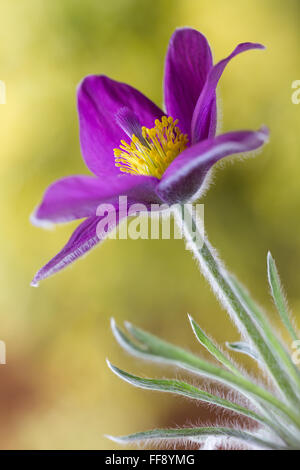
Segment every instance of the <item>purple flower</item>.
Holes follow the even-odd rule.
[[[170,40],[166,59],[164,85],[165,113],[144,95],[129,85],[115,81],[105,76],[87,76],[78,88],[78,105],[81,149],[86,164],[94,176],[71,176],[58,180],[48,188],[32,219],[37,225],[66,222],[76,219],[85,219],[77,228],[64,248],[36,274],[32,284],[37,285],[39,281],[54,274],[86,253],[102,240],[95,231],[100,218],[95,212],[100,203],[112,203],[118,212],[119,195],[127,196],[128,204],[141,203],[148,207],[153,203],[166,203],[170,205],[190,201],[198,197],[203,189],[205,180],[212,166],[226,156],[257,149],[268,140],[268,130],[264,127],[257,131],[237,131],[216,136],[217,109],[216,102],[216,87],[227,63],[238,54],[251,49],[263,49],[263,45],[250,43],[239,44],[227,58],[213,66],[211,49],[205,37],[197,31],[189,28],[177,29]]]

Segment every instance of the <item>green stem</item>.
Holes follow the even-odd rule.
[[[263,448],[275,450],[286,450],[286,447],[282,447],[278,445],[259,437],[252,433],[231,428],[219,427],[205,427],[201,428],[193,428],[171,429],[160,429],[142,432],[125,436],[116,437],[114,436],[106,436],[111,440],[120,444],[126,444],[138,441],[145,441],[153,439],[175,440],[180,439],[190,439],[197,442],[201,442],[201,439],[206,438],[210,436],[222,438],[231,437],[244,442],[247,444],[258,446]]]
[[[118,330],[116,336],[125,349],[129,351],[134,351],[135,356],[138,351],[138,356],[148,359],[161,361],[162,360],[199,375],[211,378],[236,389],[249,398],[249,394],[254,399],[256,403],[263,401],[268,408],[272,407],[277,413],[286,418],[298,428],[300,428],[300,417],[296,415],[293,408],[287,405],[274,396],[268,391],[241,375],[236,375],[229,371],[208,362],[183,349],[166,342],[149,333],[146,332],[127,323],[126,326],[128,330],[132,335],[143,347],[138,347],[131,342]]]
[[[268,277],[269,282],[273,299],[281,318],[291,337],[296,342],[299,338],[290,320],[287,306],[282,288],[280,282],[279,276],[275,262],[270,252],[269,252],[267,257]]]
[[[299,407],[299,402],[297,396],[294,391],[285,372],[279,365],[273,352],[266,343],[262,335],[256,325],[236,294],[234,289],[231,283],[229,275],[221,264],[207,240],[203,239],[201,230],[192,211],[187,211],[187,208],[180,205],[176,207],[176,212],[181,222],[184,234],[188,243],[188,247],[192,250],[199,263],[202,272],[207,279],[225,307],[242,331],[246,333],[256,348],[281,392],[288,402]]]
[[[241,300],[250,311],[257,324],[258,324],[270,348],[276,353],[278,362],[282,363],[282,367],[286,369],[299,390],[300,390],[300,376],[299,371],[292,361],[290,356],[277,337],[271,327],[265,315],[256,304],[252,299],[244,287],[231,275],[231,281],[234,286],[237,293]]]

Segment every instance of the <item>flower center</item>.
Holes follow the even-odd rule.
[[[161,120],[156,119],[154,128],[150,129],[142,126],[142,134],[138,137],[133,134],[131,143],[129,144],[122,140],[119,148],[114,149],[115,165],[123,172],[138,175],[149,175],[160,179],[168,166],[182,151],[186,149],[188,142],[188,136],[182,133],[177,125],[179,120],[174,121],[172,117],[163,116]]]

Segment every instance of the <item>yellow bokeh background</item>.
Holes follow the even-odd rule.
[[[270,126],[271,142],[256,158],[228,161],[216,170],[213,184],[204,199],[206,231],[227,265],[249,288],[277,325],[278,320],[269,295],[266,276],[266,255],[269,248],[277,261],[287,292],[291,309],[297,317],[300,311],[299,276],[300,250],[300,154],[299,149],[300,106],[291,103],[292,82],[300,78],[299,43],[300,4],[298,0],[212,0],[54,0],[47,2],[40,0],[0,1],[0,78],[7,87],[7,104],[0,105],[1,179],[1,252],[0,339],[7,343],[7,365],[0,365],[0,447],[4,449],[111,449],[119,447],[105,438],[104,434],[122,434],[155,427],[201,422],[205,412],[202,408],[175,397],[134,389],[114,376],[106,367],[105,358],[127,370],[142,374],[171,376],[171,371],[150,366],[127,356],[116,344],[110,331],[109,320],[113,316],[120,325],[125,319],[165,338],[206,356],[194,339],[185,314],[190,312],[201,326],[222,344],[227,340],[238,340],[238,334],[199,273],[197,267],[182,241],[109,240],[71,268],[44,282],[36,290],[28,285],[34,273],[63,246],[77,223],[60,226],[54,231],[44,231],[30,225],[29,217],[45,189],[53,180],[70,174],[88,173],[80,153],[75,95],[77,83],[87,74],[102,74],[132,84],[161,106],[164,59],[169,38],[176,27],[191,26],[208,36],[216,60],[223,58],[241,41],[261,42],[267,46],[267,51],[253,51],[236,58],[226,69],[219,88],[223,131]]]

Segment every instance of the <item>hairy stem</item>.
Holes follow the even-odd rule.
[[[179,221],[188,244],[188,247],[194,254],[199,263],[200,269],[212,287],[216,294],[239,328],[242,332],[253,344],[286,401],[293,405],[299,406],[299,400],[292,387],[285,371],[280,366],[274,353],[265,341],[256,324],[242,304],[234,288],[229,275],[219,260],[206,239],[202,235],[201,227],[198,223],[192,210],[187,210],[187,206],[176,206],[175,213]]]

